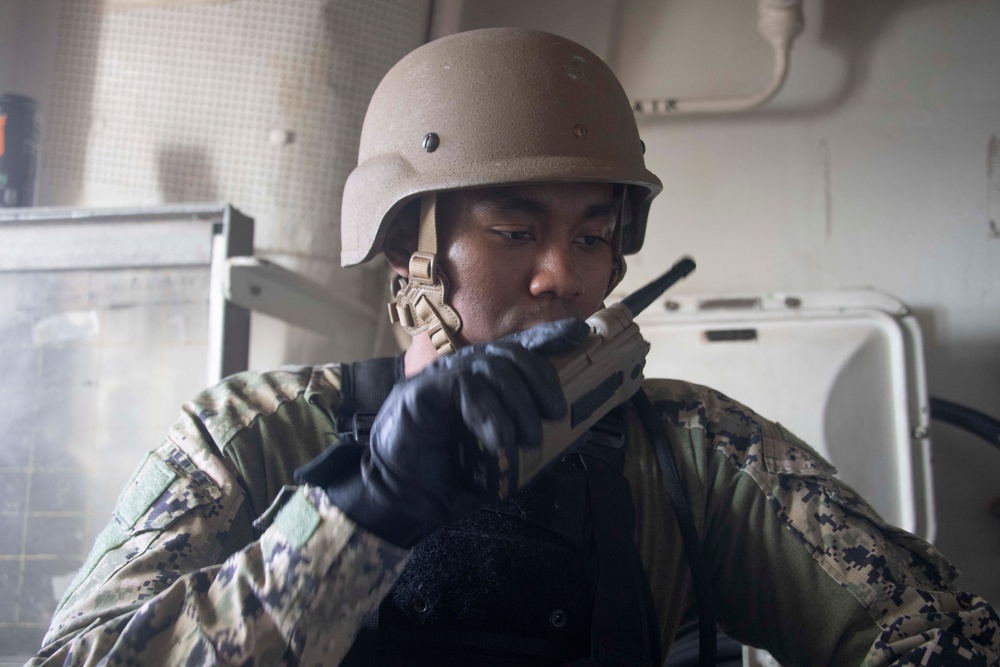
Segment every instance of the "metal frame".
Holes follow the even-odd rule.
[[[248,310],[227,300],[224,291],[226,261],[234,257],[251,255],[253,250],[253,220],[228,204],[205,204],[135,208],[82,209],[56,208],[0,209],[0,230],[5,240],[0,246],[0,273],[13,272],[210,266],[208,383],[213,384],[223,377],[246,369],[248,364],[250,315]]]
[[[371,321],[376,319],[375,312],[367,305],[335,292],[290,270],[261,258],[241,256],[226,260],[223,285],[225,297],[233,303],[326,336],[339,326],[344,314],[361,321]]]

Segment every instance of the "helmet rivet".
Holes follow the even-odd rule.
[[[430,153],[435,151],[438,147],[440,143],[439,136],[435,133],[432,132],[427,134],[423,137],[422,144],[424,151]]]
[[[587,129],[583,124],[578,124],[574,126],[573,131],[576,137],[580,139],[584,139],[587,135]]]
[[[643,155],[645,154],[646,150],[646,146],[644,142],[645,141],[640,140],[641,151]]]

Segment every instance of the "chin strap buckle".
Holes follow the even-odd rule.
[[[391,281],[390,290],[393,299],[388,305],[390,322],[401,324],[408,334],[412,336],[427,331],[438,355],[442,356],[455,351],[459,347],[451,336],[461,328],[461,320],[456,311],[447,304],[448,281],[443,273],[439,272],[436,259],[436,194],[424,195],[421,201],[421,213],[418,248],[411,256],[408,268],[409,279],[398,276]]]
[[[459,330],[461,321],[457,313],[446,303],[448,284],[446,277],[436,271],[435,253],[415,252],[411,257],[409,268],[410,278],[396,277],[390,287],[393,299],[388,305],[390,322],[401,324],[411,337],[426,330],[439,356],[454,352],[458,347],[450,332]]]
[[[427,282],[399,277],[395,278],[392,284],[393,300],[388,304],[389,318],[392,323],[400,323],[409,335],[413,336],[426,330],[439,356],[455,351],[458,347],[448,330],[457,330],[461,322],[456,312],[445,302],[447,291],[447,281],[442,274],[436,282]]]

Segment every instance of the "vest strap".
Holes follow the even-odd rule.
[[[629,486],[621,477],[624,466],[624,451],[601,445],[593,446],[593,439],[582,455],[599,459],[582,460],[588,468],[588,489],[595,547],[598,564],[598,575],[591,626],[592,661],[580,663],[614,667],[637,665],[660,665],[660,639],[656,612],[646,574],[634,542],[635,514]],[[616,432],[620,442],[624,441],[624,408],[620,406],[603,419],[596,431],[606,436]]]
[[[694,591],[699,617],[699,665],[707,667],[716,665],[717,652],[716,637],[716,625],[711,582],[685,486],[670,448],[662,423],[655,413],[655,408],[641,387],[632,399],[642,422],[651,439],[657,460],[681,533],[685,555],[691,572]]]
[[[392,357],[375,359],[341,365],[341,374],[340,407],[338,411],[336,428],[338,437],[342,442],[351,441],[361,444],[367,444],[373,422],[378,411],[394,385],[404,377],[403,364],[403,354]]]

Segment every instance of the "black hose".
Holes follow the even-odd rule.
[[[1000,421],[974,409],[942,399],[930,397],[931,418],[954,425],[982,438],[994,446],[1000,449]]]

